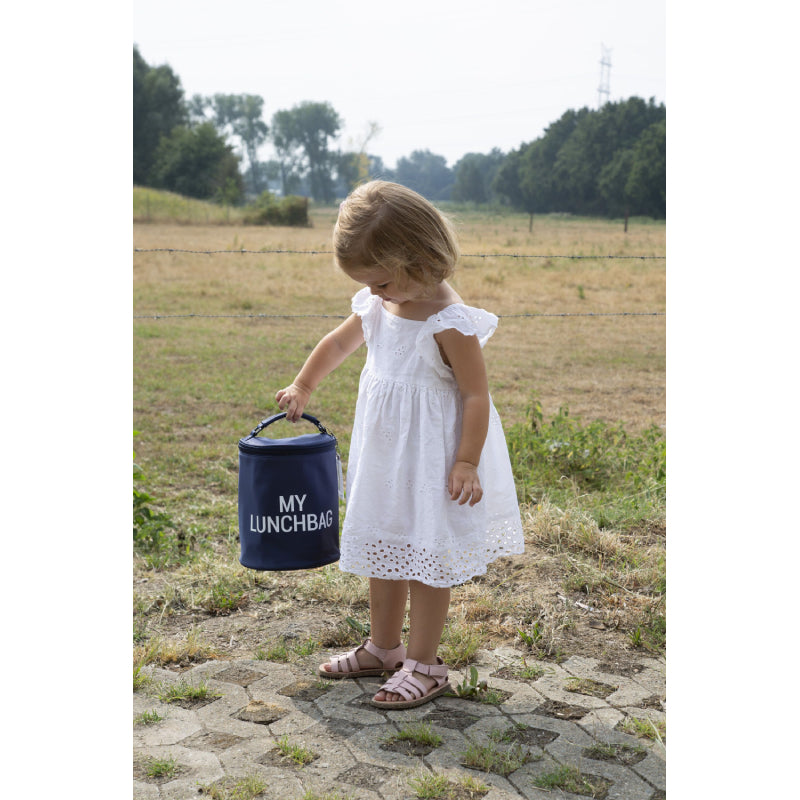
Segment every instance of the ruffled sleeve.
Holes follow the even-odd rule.
[[[351,303],[351,308],[354,313],[361,317],[364,336],[366,342],[369,343],[372,338],[376,316],[380,311],[381,299],[377,295],[373,295],[368,287],[364,287],[353,296]]]
[[[488,311],[459,304],[455,304],[447,307],[437,314],[428,318],[417,335],[416,344],[417,350],[423,359],[442,377],[452,377],[452,370],[442,360],[438,345],[433,335],[448,329],[455,329],[465,336],[477,336],[480,346],[483,348],[498,326],[498,317]]]

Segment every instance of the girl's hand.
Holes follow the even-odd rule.
[[[468,502],[471,507],[477,504],[484,497],[476,466],[470,462],[462,461],[457,461],[451,470],[448,480],[448,490],[453,501],[458,501],[460,506]]]
[[[311,391],[305,389],[293,383],[286,387],[278,391],[275,398],[281,411],[285,411],[287,420],[291,422],[297,422],[301,417],[308,400],[310,399]]]

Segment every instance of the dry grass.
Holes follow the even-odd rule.
[[[185,632],[196,625],[222,655],[253,651],[282,632],[305,609],[307,618],[328,631],[328,641],[345,641],[344,616],[368,620],[364,582],[330,567],[303,573],[253,575],[236,563],[236,520],[237,440],[275,409],[274,392],[291,380],[312,347],[338,319],[258,317],[245,315],[346,315],[357,285],[334,268],[331,255],[257,253],[200,255],[187,253],[138,252],[133,255],[134,311],[135,316],[189,314],[222,316],[134,320],[134,427],[141,432],[134,445],[149,493],[167,510],[178,528],[213,544],[210,554],[164,572],[154,572],[136,560],[139,627],[155,650],[139,650],[139,657],[163,663],[194,656]],[[546,505],[523,509],[527,554],[493,564],[486,575],[454,590],[449,645],[454,654],[472,649],[467,630],[478,631],[482,645],[520,640],[520,631],[538,637],[533,656],[555,657],[571,648],[588,655],[589,621],[602,620],[608,632],[634,630],[659,601],[651,589],[663,574],[663,532],[626,536],[599,529],[587,516]],[[665,255],[665,226],[657,223],[633,224],[625,235],[621,223],[563,218],[537,218],[529,235],[527,217],[464,213],[456,217],[464,253],[526,253],[551,257],[534,259],[465,257],[452,283],[467,302],[499,314],[574,314],[666,311],[664,260],[558,259],[555,255]],[[631,433],[665,423],[665,317],[539,316],[503,319],[485,351],[492,395],[506,426],[523,421],[533,396],[541,401],[546,418],[566,404],[573,416],[623,424]],[[334,209],[315,209],[311,229],[134,224],[134,247],[200,250],[329,250]],[[362,349],[322,384],[309,409],[336,433],[346,457],[359,373],[365,356]],[[208,593],[221,584],[242,607],[211,609]],[[576,598],[598,610],[590,613],[573,604]]]
[[[566,403],[575,416],[625,423],[632,430],[665,422],[665,317],[536,317],[502,319],[486,353],[494,399],[504,421],[521,421],[534,392],[541,399],[546,416]],[[333,267],[331,255],[137,253],[134,257],[134,314],[348,314],[350,297],[359,287]],[[499,315],[564,313],[665,312],[666,278],[663,260],[465,258],[452,283],[468,303],[483,306]],[[158,349],[189,334],[200,344],[207,336],[225,342],[224,356],[231,361],[244,360],[262,377],[262,410],[283,380],[292,378],[300,364],[285,356],[313,345],[337,320],[313,319],[221,319],[136,321],[136,330],[148,339],[137,342],[142,358],[158,357]],[[457,220],[464,253],[524,253],[542,255],[665,255],[665,225],[632,226],[626,235],[618,223],[551,218],[536,219],[532,235],[527,232],[527,220],[520,216],[488,218],[472,214]],[[134,244],[138,248],[329,250],[334,210],[316,209],[312,229],[158,225],[135,225]],[[164,368],[183,368],[187,356],[171,348]],[[229,401],[237,403],[233,385]]]

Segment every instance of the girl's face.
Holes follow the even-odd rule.
[[[349,276],[359,283],[363,284],[368,287],[373,295],[379,296],[383,300],[400,305],[406,302],[422,299],[424,296],[423,287],[410,281],[401,286],[391,275],[387,270],[380,268],[370,268],[348,272]]]

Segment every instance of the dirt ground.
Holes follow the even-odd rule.
[[[633,674],[640,658],[657,654],[633,645],[630,634],[630,620],[640,613],[644,599],[631,593],[588,594],[582,590],[564,594],[565,559],[534,545],[526,544],[526,553],[498,560],[484,574],[453,590],[449,623],[458,620],[479,631],[483,649],[511,646],[530,653],[529,665],[539,660],[561,661],[574,654],[594,658],[606,665],[605,670],[615,674]],[[240,608],[228,614],[212,614],[200,608],[173,603],[167,613],[148,613],[147,635],[178,643],[193,635],[220,659],[253,658],[270,643],[285,641],[288,648],[312,640],[319,643],[319,650],[306,658],[310,669],[330,654],[344,652],[360,640],[357,631],[343,629],[344,615],[352,615],[364,624],[368,621],[367,582],[363,580],[363,600],[358,598],[346,612],[332,602],[309,597],[300,588],[309,575],[308,571],[255,573],[256,589],[244,599]],[[171,573],[135,570],[133,590],[141,600],[163,596]],[[514,585],[514,615],[497,611],[484,600],[500,587]],[[532,616],[541,620],[545,638],[535,650],[526,646],[518,631],[529,629]],[[178,670],[189,667],[195,659],[189,656],[169,666]],[[646,533],[654,541],[664,537],[666,531],[659,529]]]

